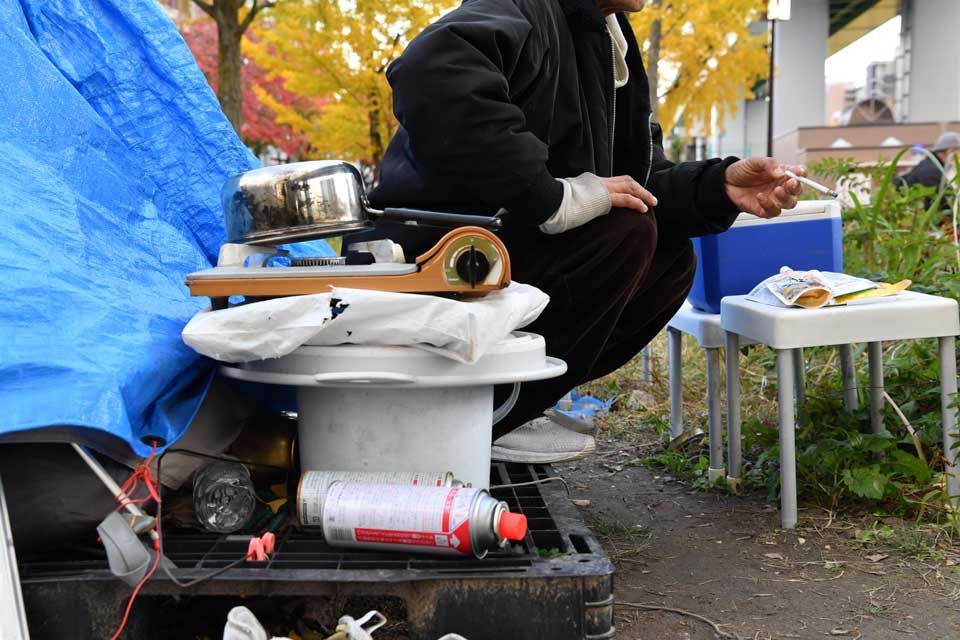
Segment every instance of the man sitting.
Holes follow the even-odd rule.
[[[559,378],[523,385],[517,405],[495,429],[494,458],[511,461],[546,462],[577,458],[594,449],[593,437],[566,429],[541,415],[571,388],[615,371],[641,350],[679,309],[693,281],[696,260],[689,237],[725,231],[741,210],[770,218],[795,205],[800,186],[771,158],[731,158],[673,164],[665,158],[660,127],[651,120],[649,88],[638,45],[624,12],[640,11],[645,0],[468,0],[419,34],[386,72],[394,93],[394,111],[401,125],[384,155],[379,186],[369,196],[375,206],[405,206],[446,211],[494,214],[504,208],[502,238],[510,253],[514,280],[535,285],[551,295],[551,303],[529,330],[545,337],[549,353],[568,362],[568,372]],[[438,238],[421,228],[380,222],[376,234],[399,241],[414,256]]]

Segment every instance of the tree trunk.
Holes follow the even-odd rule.
[[[662,20],[659,18],[651,23],[649,41],[647,72],[649,85],[650,99],[652,119],[653,122],[659,123],[659,99],[658,95],[659,85],[659,77],[658,70],[660,54],[662,27]],[[659,10],[662,0],[652,0],[652,2]]]
[[[241,45],[242,32],[239,22],[239,12],[233,2],[218,1],[215,5],[215,18],[218,30],[218,97],[223,111],[237,133],[241,135],[243,99],[241,77],[242,62]]]
[[[379,181],[379,175],[380,167],[385,150],[380,128],[381,120],[381,115],[380,106],[375,95],[370,95],[372,105],[368,112],[368,117],[369,133],[373,179],[375,183]]]

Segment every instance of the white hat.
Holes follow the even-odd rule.
[[[949,131],[940,135],[933,147],[932,151],[942,151],[951,148],[960,148],[960,134]]]

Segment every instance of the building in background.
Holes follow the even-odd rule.
[[[793,0],[790,21],[778,22],[774,60],[776,67],[773,128],[774,154],[784,162],[807,163],[828,156],[844,155],[866,163],[892,157],[905,146],[931,144],[943,130],[960,130],[960,8],[960,0]],[[825,85],[825,59],[897,16],[901,16],[899,42],[889,61],[878,60],[865,66],[862,81]],[[743,100],[737,114],[721,124],[721,133],[701,143],[706,155],[749,155],[765,153],[767,132],[766,91],[761,87],[756,100]],[[906,166],[920,158],[908,153],[902,161]]]

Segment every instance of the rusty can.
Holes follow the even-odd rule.
[[[297,518],[302,526],[322,526],[324,500],[331,485],[338,481],[349,481],[382,484],[441,487],[462,486],[461,482],[455,479],[452,472],[378,472],[356,471],[314,471],[306,471],[301,477],[297,491]]]
[[[418,552],[449,555],[472,555],[481,559],[490,551],[506,546],[508,540],[521,540],[526,536],[527,524],[525,516],[509,512],[506,503],[493,498],[484,489],[464,487],[426,487],[407,485],[388,485],[337,481],[328,489],[323,514],[323,534],[328,545],[408,552]]]

